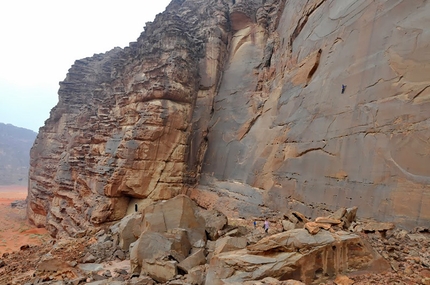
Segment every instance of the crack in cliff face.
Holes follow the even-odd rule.
[[[307,22],[309,18],[325,1],[326,0],[316,0],[318,1],[313,0],[308,0],[305,6],[308,6],[309,2],[310,1],[316,2],[317,3],[313,3],[306,9],[305,9],[302,15],[299,19],[296,24],[296,26],[290,37],[289,42],[289,50],[291,55],[293,51],[293,45],[294,41],[298,36],[303,29]]]
[[[412,101],[414,100],[419,96],[426,90],[430,87],[430,85],[425,86],[423,89],[422,89],[414,96],[413,97],[411,100]]]
[[[311,148],[306,150],[302,152],[297,154],[296,157],[298,158],[303,156],[311,152],[318,151],[322,151],[324,153],[329,155],[330,156],[337,156],[325,150],[323,149],[325,148],[318,147],[316,148]]]
[[[253,117],[249,122],[245,123],[243,127],[241,128],[245,130],[239,130],[239,133],[237,139],[239,141],[243,139],[248,133],[258,119],[261,115],[261,110],[260,113]]]

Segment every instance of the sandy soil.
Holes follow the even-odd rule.
[[[19,208],[18,207],[14,208],[11,207],[11,202],[18,200],[25,200],[27,196],[27,187],[23,186],[0,186],[0,256],[6,252],[11,252],[19,250],[22,245],[36,245],[41,244],[42,241],[51,239],[49,235],[45,229],[37,228],[29,224],[26,218],[26,211],[25,207]]]

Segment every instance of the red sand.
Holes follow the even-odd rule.
[[[50,237],[46,230],[42,228],[36,228],[28,223],[26,216],[26,208],[12,208],[10,204],[14,201],[19,200],[25,200],[27,196],[27,186],[0,186],[0,258],[3,253],[17,251],[23,245],[31,245],[40,244],[42,241],[50,239]]]

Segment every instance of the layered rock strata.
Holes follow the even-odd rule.
[[[196,180],[196,166],[201,156],[194,161],[190,152],[191,147],[192,117],[198,97],[212,98],[219,77],[220,65],[226,53],[229,5],[221,1],[173,1],[164,13],[157,16],[156,21],[148,24],[136,43],[123,50],[118,48],[106,53],[76,61],[64,81],[60,83],[59,101],[41,130],[31,153],[31,166],[28,217],[38,226],[46,226],[53,235],[62,234],[76,236],[82,235],[91,226],[121,219],[126,213],[129,204],[141,206],[141,199],[159,200],[174,197],[184,191],[184,185]]]
[[[340,207],[359,206],[359,216],[397,223],[407,228],[429,224],[430,209],[424,206],[430,202],[429,133],[430,86],[428,49],[430,34],[426,28],[430,4],[424,0],[402,1],[347,0],[343,1],[258,0],[246,1],[210,0],[175,0],[152,23],[148,24],[136,43],[75,62],[59,89],[59,102],[39,134],[31,153],[30,182],[28,216],[36,225],[47,227],[53,235],[82,235],[92,226],[120,219],[136,205],[144,207],[152,200],[167,199],[186,192],[205,208],[214,208],[232,216],[259,216],[296,209],[310,217],[323,216]]]

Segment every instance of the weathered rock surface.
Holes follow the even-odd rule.
[[[428,49],[430,41],[427,16],[430,12],[430,2],[422,0],[404,1],[347,0],[343,1],[259,0],[173,0],[165,12],[148,25],[137,41],[124,49],[116,48],[106,53],[76,61],[60,86],[59,101],[41,130],[31,152],[28,215],[33,224],[46,227],[55,236],[83,236],[92,227],[119,220],[136,204],[143,205],[142,199],[155,200],[168,199],[186,192],[203,207],[218,210],[229,216],[250,217],[297,210],[309,218],[327,215],[335,209],[357,205],[361,217],[396,223],[408,229],[429,224],[430,216],[430,188],[429,139],[430,77]],[[341,93],[342,84],[346,85],[345,93]]]
[[[60,86],[58,104],[53,110],[32,149],[28,214],[31,221],[39,226],[45,226],[56,236],[68,235],[76,236],[92,226],[121,219],[126,213],[128,206],[136,204],[136,199],[148,198],[154,200],[168,199],[184,192],[184,183],[194,183],[197,176],[197,168],[204,153],[199,146],[191,143],[192,123],[197,97],[212,100],[221,72],[221,64],[227,56],[229,4],[220,1],[173,1],[165,13],[158,15],[154,23],[149,23],[137,41],[124,50],[116,48],[106,53],[76,61]],[[195,162],[188,162],[194,154],[198,154]],[[209,111],[204,111],[205,116],[209,116]],[[189,154],[195,145],[196,150]]]
[[[247,245],[247,239],[243,237],[233,237],[227,236],[217,240],[216,243],[215,247],[214,254],[218,254],[223,252],[232,251],[245,248]]]
[[[141,214],[132,214],[134,215],[129,215],[123,218],[120,223],[118,227],[119,239],[119,247],[124,250],[128,250],[131,243],[135,242],[140,235],[142,231],[141,227],[140,226],[140,222],[142,218]]]
[[[310,217],[324,216],[339,207],[359,206],[359,216],[396,223],[410,229],[430,222],[430,208],[423,206],[429,203],[429,186],[430,169],[427,160],[429,134],[428,125],[429,96],[428,49],[430,36],[425,27],[430,6],[427,1],[342,1],[295,1],[285,1],[285,8],[270,5],[276,1],[267,1],[259,10],[269,12],[269,19],[276,23],[262,26],[258,23],[234,32],[230,47],[228,62],[213,106],[214,112],[208,125],[208,147],[203,165],[201,184],[190,192],[196,201],[241,216],[254,215],[263,210],[260,205],[282,212],[295,208]],[[345,93],[341,94],[341,84],[347,85]]]
[[[162,233],[171,231],[177,229],[182,229],[186,231],[189,241],[193,247],[196,247],[203,242],[203,247],[206,242],[205,221],[199,214],[201,210],[196,205],[190,198],[184,195],[180,195],[167,201],[163,201],[154,204],[146,208],[143,215],[143,220],[141,224],[142,232],[158,232]]]
[[[343,232],[331,233],[327,231],[321,231],[313,236],[304,229],[296,229],[266,237],[245,249],[217,254],[211,259],[206,279],[206,284],[242,284],[246,281],[260,280],[266,277],[271,277],[280,280],[293,279],[302,281],[306,284],[318,284],[328,277],[334,278],[339,273],[363,270],[389,270],[389,264],[358,236],[354,234]]]

